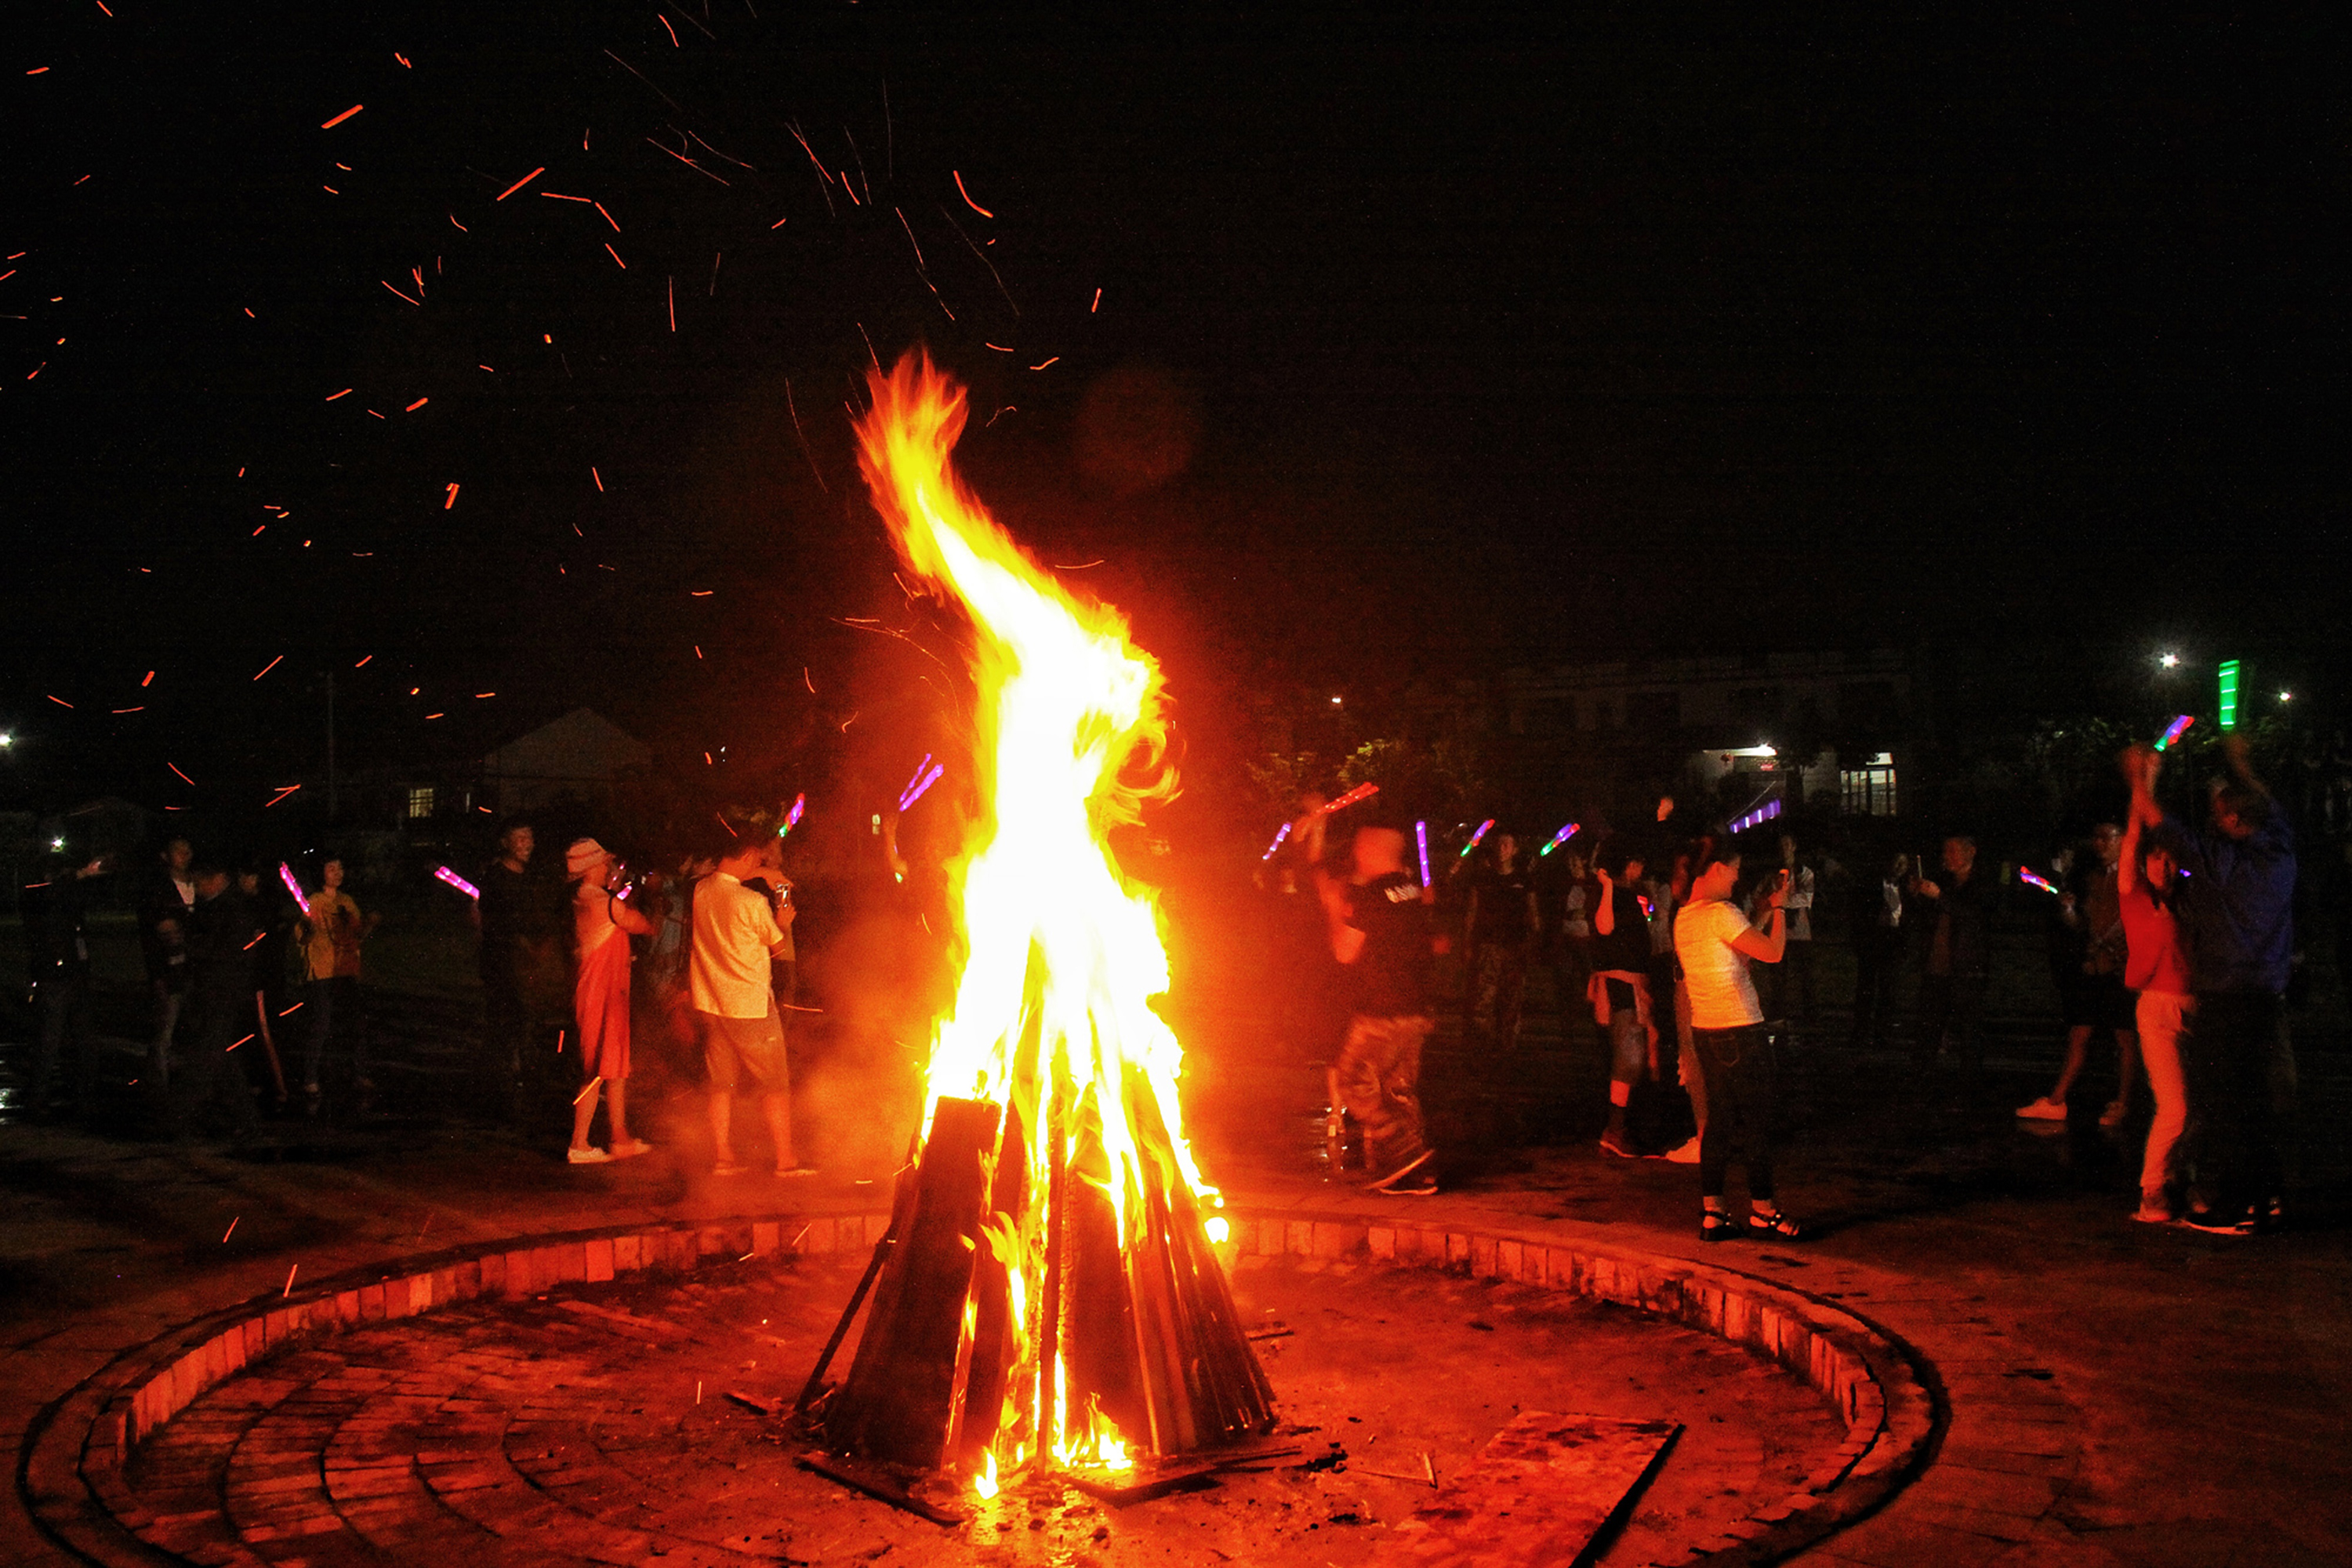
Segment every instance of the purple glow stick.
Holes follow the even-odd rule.
[[[2020,867],[2017,874],[2021,881],[2052,894],[2063,896],[2060,889],[2027,868]]]
[[[1426,888],[1432,881],[1429,856],[1427,822],[1420,819],[1415,825],[1415,836],[1422,884]]]
[[[901,796],[898,808],[902,815],[921,798],[926,792],[944,774],[944,763],[932,764],[929,770],[909,794]]]
[[[2193,715],[2183,714],[2177,717],[2154,743],[2154,750],[2163,752],[2178,742],[2194,721]]]
[[[279,870],[282,881],[296,901],[302,913],[307,917],[310,911],[310,906],[289,863],[281,861]]]
[[[1475,849],[1486,835],[1494,827],[1496,819],[1485,819],[1474,833],[1460,853],[1459,858],[1465,858],[1472,851]]]
[[[927,752],[900,793],[899,798],[902,804],[919,792],[926,769],[932,762],[932,754]]]
[[[1280,848],[1290,834],[1292,825],[1286,821],[1280,828],[1268,848],[1261,857],[1262,862],[1269,859]]]
[[[435,878],[467,896],[478,901],[480,897],[479,889],[446,865],[436,868],[434,874]]]
[[[794,802],[779,829],[778,836],[781,839],[789,834],[801,819],[805,806],[805,795],[796,795]]]

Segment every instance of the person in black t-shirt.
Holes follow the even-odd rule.
[[[186,919],[184,943],[189,978],[178,1046],[183,1069],[171,1120],[183,1136],[210,1123],[240,1137],[251,1131],[259,1119],[242,1064],[228,1054],[253,1039],[257,1031],[251,1026],[254,988],[251,952],[257,934],[251,910],[224,868],[206,865],[194,872],[198,901]]]
[[[89,1089],[92,1037],[89,995],[89,954],[85,930],[84,882],[104,873],[102,861],[93,858],[77,868],[59,847],[43,880],[26,884],[20,896],[33,1004],[38,1018],[38,1042],[26,1089],[33,1117],[43,1120],[58,1102],[51,1079],[63,1061],[62,1102],[79,1111]]]
[[[1608,1031],[1612,1055],[1609,1120],[1601,1141],[1601,1152],[1627,1159],[1642,1155],[1625,1121],[1635,1087],[1654,1075],[1658,1037],[1650,986],[1652,947],[1647,909],[1638,889],[1646,867],[1641,849],[1620,846],[1596,871],[1599,891],[1594,912],[1593,973],[1587,991],[1597,1018]]]
[[[1481,866],[1471,885],[1465,927],[1469,947],[1470,994],[1466,1020],[1470,1036],[1507,1054],[1517,1048],[1528,958],[1539,931],[1539,921],[1531,868],[1520,860],[1516,836],[1505,831],[1496,835],[1492,858]]]
[[[1403,868],[1404,835],[1391,827],[1360,827],[1353,843],[1353,872],[1345,883],[1325,877],[1320,885],[1334,956],[1341,966],[1350,1012],[1344,1044],[1328,1073],[1333,1116],[1344,1110],[1362,1126],[1374,1191],[1423,1195],[1436,1191],[1418,1093],[1421,1050],[1433,1025],[1429,1001],[1432,942],[1424,891]]]

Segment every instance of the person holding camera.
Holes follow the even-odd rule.
[[[793,954],[788,931],[796,914],[789,901],[777,905],[747,883],[774,869],[770,857],[773,839],[754,839],[720,858],[712,873],[697,886],[693,901],[689,991],[703,1042],[709,1089],[708,1107],[716,1176],[740,1175],[749,1168],[738,1160],[731,1134],[732,1098],[740,1083],[756,1093],[772,1138],[777,1176],[793,1178],[815,1173],[795,1158],[791,1121],[791,1076],[781,1012],[773,988],[777,963]]]
[[[600,1163],[648,1153],[652,1147],[630,1134],[626,1118],[626,1083],[630,1074],[630,936],[651,934],[653,921],[625,900],[621,863],[592,837],[582,837],[569,845],[566,858],[575,942],[574,1016],[578,1025],[583,1088],[574,1101],[572,1134],[567,1158],[571,1164]],[[609,1149],[593,1148],[588,1137],[601,1086],[609,1106]]]
[[[1777,1062],[1749,970],[1750,961],[1777,964],[1785,953],[1784,904],[1789,892],[1789,870],[1779,868],[1760,894],[1762,930],[1751,926],[1733,900],[1740,872],[1741,851],[1728,841],[1707,849],[1674,933],[1690,1001],[1693,1041],[1703,1068],[1707,1105],[1699,1163],[1703,1205],[1701,1240],[1715,1243],[1742,1233],[1763,1239],[1799,1240],[1803,1229],[1777,1205],[1771,1145],[1777,1095]],[[1728,1164],[1737,1156],[1747,1170],[1751,1206],[1743,1226],[1736,1226],[1725,1210],[1724,1193]]]

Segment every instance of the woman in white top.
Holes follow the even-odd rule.
[[[1780,1210],[1775,1200],[1769,1137],[1776,1095],[1776,1067],[1748,963],[1780,963],[1785,942],[1783,905],[1789,886],[1785,869],[1776,874],[1762,893],[1763,930],[1753,928],[1733,900],[1742,858],[1736,844],[1712,845],[1701,858],[1689,900],[1675,921],[1675,940],[1691,1006],[1693,1038],[1706,1079],[1708,1113],[1701,1142],[1699,1166],[1703,1204],[1702,1241],[1720,1241],[1741,1232],[1725,1212],[1723,1194],[1729,1163],[1738,1156],[1747,1170],[1752,1208],[1743,1229],[1751,1236],[1793,1241],[1801,1237],[1801,1227]]]

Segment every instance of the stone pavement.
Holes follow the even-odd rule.
[[[1207,1168],[1244,1204],[1630,1247],[1748,1272],[1858,1313],[1913,1349],[1933,1367],[1948,1420],[1927,1470],[1879,1513],[1815,1546],[1801,1561],[1910,1568],[1923,1564],[2294,1565],[2352,1563],[2352,1268],[2343,1121],[2352,1103],[2352,1057],[2337,1040],[2304,1040],[2294,1228],[2281,1237],[2233,1241],[2132,1225],[2128,1146],[2083,1121],[2053,1133],[2019,1127],[2007,1110],[2046,1086],[2050,1053],[2028,1035],[2000,1043],[1980,1082],[1914,1081],[1895,1054],[1809,1050],[1794,1095],[1798,1124],[1783,1163],[1782,1201],[1820,1228],[1804,1247],[1698,1244],[1693,1172],[1661,1163],[1604,1160],[1591,1147],[1600,1058],[1588,1037],[1534,1038],[1517,1061],[1485,1069],[1441,1040],[1427,1069],[1436,1123],[1450,1138],[1447,1191],[1432,1199],[1376,1199],[1323,1181],[1317,1165],[1316,1073],[1273,1053],[1245,1054],[1246,1071],[1201,1053],[1194,1133]],[[761,1177],[720,1184],[705,1175],[694,1100],[649,1100],[640,1121],[662,1152],[614,1168],[566,1168],[553,1146],[471,1121],[454,1107],[366,1125],[285,1125],[241,1152],[21,1124],[0,1131],[0,1426],[19,1444],[39,1412],[123,1351],[215,1309],[300,1281],[468,1243],[598,1226],[874,1208],[888,1169],[845,1156],[799,1192]],[[0,1511],[0,1563],[63,1563],[13,1493]]]

